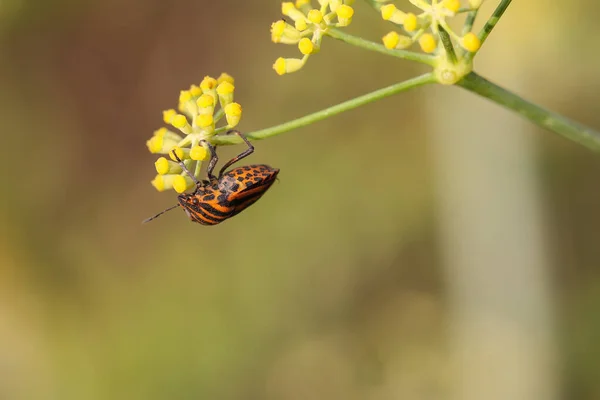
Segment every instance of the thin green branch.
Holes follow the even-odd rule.
[[[457,58],[452,42],[448,33],[442,25],[438,25],[438,33],[444,48],[445,48],[447,57],[452,64],[456,64]]]
[[[488,20],[478,35],[481,42],[481,47],[498,22],[505,11],[510,4],[512,0],[502,0]],[[477,52],[465,54],[465,58],[469,61],[474,57]]]
[[[590,128],[554,112],[550,111],[530,102],[503,88],[498,86],[475,73],[471,72],[456,84],[459,86],[489,99],[496,103],[516,112],[537,125],[554,132],[566,138],[582,145],[596,152],[600,152],[600,132],[594,130]]]
[[[464,36],[468,33],[471,32],[473,25],[478,13],[479,9],[475,9],[475,10],[468,12],[465,21],[462,31],[462,36]]]
[[[435,64],[435,57],[430,55],[404,50],[388,49],[381,44],[366,40],[346,33],[340,30],[331,27],[327,32],[327,35],[355,46],[368,50],[377,52],[406,60],[414,61],[432,66]]]
[[[375,11],[379,12],[383,4],[379,2],[376,0],[363,0],[367,3],[372,7],[376,10]]]
[[[252,140],[259,140],[268,138],[294,129],[299,128],[361,106],[407,90],[427,84],[436,82],[432,73],[427,73],[416,77],[372,92],[322,110],[288,122],[268,128],[252,132],[246,133],[245,136]],[[242,143],[242,141],[237,135],[218,135],[211,138],[211,143],[215,145],[228,145]]]

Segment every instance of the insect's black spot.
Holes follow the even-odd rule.
[[[244,181],[244,177],[240,176],[238,176],[237,179],[238,182],[242,182]]]
[[[228,204],[228,200],[227,197],[228,197],[226,193],[221,193],[217,198],[218,202],[221,204]]]
[[[239,190],[240,185],[237,183],[236,183],[232,185],[230,189],[230,190],[234,192],[238,190]]]
[[[258,169],[262,172],[265,172],[267,170],[266,167],[262,166]]]
[[[208,194],[203,197],[203,201],[210,201],[215,199],[215,195],[213,194]]]
[[[252,169],[248,166],[244,166],[243,169],[245,171],[249,171]]]
[[[246,179],[249,179],[253,177],[253,174],[249,173],[248,172],[245,176]]]

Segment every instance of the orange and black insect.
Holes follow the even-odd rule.
[[[192,221],[205,225],[215,225],[236,215],[254,203],[269,189],[276,179],[280,170],[263,164],[257,164],[239,167],[226,172],[224,171],[230,166],[254,152],[254,146],[238,131],[231,131],[227,133],[235,133],[247,144],[248,149],[226,163],[220,170],[218,177],[213,176],[213,171],[218,159],[215,149],[210,143],[203,141],[211,153],[211,158],[207,168],[208,180],[198,181],[175,154],[175,158],[182,168],[192,179],[196,185],[194,192],[179,194],[177,204],[142,222],[148,222],[156,218],[164,213],[177,207],[182,207]]]

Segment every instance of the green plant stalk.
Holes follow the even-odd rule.
[[[460,81],[456,85],[487,98],[496,103],[516,112],[537,125],[547,129],[584,146],[596,152],[600,152],[600,132],[594,130],[579,123],[530,102],[503,88],[498,86],[475,73],[471,72]]]
[[[472,28],[475,20],[477,16],[479,9],[478,9],[471,11],[467,14],[463,28],[462,32],[462,36],[464,36],[471,31]]]
[[[432,73],[427,73],[417,77],[383,88],[336,105],[308,115],[272,127],[251,132],[244,134],[249,140],[260,140],[275,136],[294,129],[299,128],[361,106],[393,95],[401,92],[427,84],[436,82]],[[210,140],[213,145],[229,145],[242,143],[242,141],[238,136],[232,135],[217,135]]]
[[[369,4],[372,7],[378,12],[380,11],[383,4],[378,2],[375,0],[365,0],[365,2]]]
[[[446,52],[447,57],[452,64],[456,64],[457,60],[457,57],[455,52],[454,47],[450,38],[447,32],[442,25],[438,25],[439,36],[444,47]]]
[[[507,8],[510,4],[512,0],[502,0],[493,13],[487,21],[482,29],[478,35],[481,42],[480,48],[482,47],[487,38],[494,28]],[[467,53],[465,57],[468,61],[472,60],[477,52]]]
[[[327,31],[327,35],[344,42],[364,49],[377,52],[399,58],[434,66],[435,62],[435,57],[430,55],[404,50],[387,49],[384,45],[363,39],[359,37],[348,34],[335,28],[331,28]]]

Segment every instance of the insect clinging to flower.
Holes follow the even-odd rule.
[[[187,168],[175,152],[171,152],[184,172],[192,179],[196,186],[192,193],[183,193],[178,196],[178,204],[163,211],[143,222],[148,222],[168,211],[181,206],[192,221],[205,225],[216,225],[236,215],[257,201],[272,185],[280,170],[264,164],[256,164],[237,167],[227,172],[226,169],[254,152],[254,147],[239,131],[233,130],[227,133],[237,134],[247,145],[248,149],[226,163],[220,170],[217,177],[212,174],[218,160],[214,146],[204,140],[200,143],[208,147],[211,157],[207,169],[208,180],[199,181]]]

